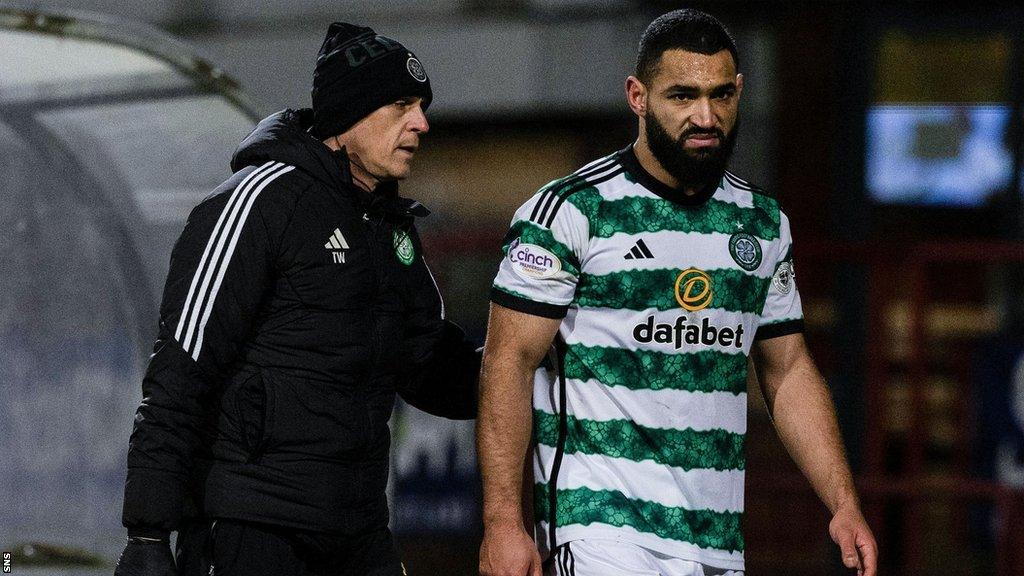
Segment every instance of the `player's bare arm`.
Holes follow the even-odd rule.
[[[794,460],[833,515],[829,528],[831,537],[840,547],[844,564],[865,576],[875,576],[877,560],[877,544],[862,514],[839,431],[831,396],[809,353],[802,334],[798,333],[757,341],[755,349],[755,365],[767,405],[780,438]]]
[[[480,384],[480,405],[477,423],[477,450],[483,485],[483,506],[484,536],[480,551],[480,573],[485,576],[541,576],[541,562],[536,546],[524,527],[522,500],[523,469],[529,445],[532,426],[532,407],[533,373],[549,350],[561,320],[528,315],[491,303]]]

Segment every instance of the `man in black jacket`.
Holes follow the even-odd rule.
[[[235,174],[193,210],[173,252],[161,307],[159,336],[143,383],[143,396],[130,442],[123,519],[130,538],[114,574],[121,576],[208,575],[402,574],[402,568],[388,529],[387,483],[390,417],[396,392],[411,404],[433,414],[453,418],[474,418],[479,357],[460,329],[444,319],[443,303],[424,258],[414,222],[429,212],[417,202],[398,197],[395,183],[409,175],[410,163],[428,126],[424,113],[433,94],[420,61],[399,43],[364,27],[335,22],[329,29],[315,66],[312,110],[285,110],[267,118],[242,142],[231,161]],[[178,531],[176,572],[168,543],[169,532]]]

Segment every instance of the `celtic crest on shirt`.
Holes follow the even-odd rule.
[[[750,271],[755,270],[761,264],[762,258],[762,250],[759,241],[749,233],[739,232],[732,235],[729,244],[729,250],[735,262],[745,270]]]

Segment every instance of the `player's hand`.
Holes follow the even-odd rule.
[[[852,569],[856,567],[858,576],[876,576],[878,551],[876,541],[861,512],[855,507],[847,507],[837,510],[829,525],[829,533],[834,542],[839,545],[843,562],[845,566]]]
[[[176,570],[168,541],[163,540],[145,541],[137,539],[130,539],[120,556],[114,572],[114,576],[176,576]]]
[[[481,576],[542,576],[541,560],[534,541],[528,536],[520,523],[510,522],[505,524],[486,526],[480,550],[479,569]]]

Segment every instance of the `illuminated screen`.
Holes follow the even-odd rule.
[[[965,207],[981,206],[991,196],[1008,187],[1011,183],[1013,159],[1007,141],[1007,129],[1011,114],[1010,106],[995,104],[971,104],[905,105],[875,105],[868,110],[866,125],[866,184],[871,197],[883,203]]]

